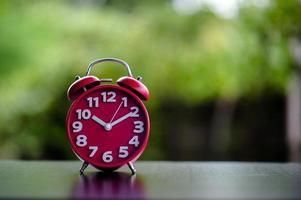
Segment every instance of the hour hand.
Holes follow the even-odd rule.
[[[92,121],[93,120],[104,127],[106,127],[107,123],[106,123],[102,120],[96,116],[94,114],[92,117]]]

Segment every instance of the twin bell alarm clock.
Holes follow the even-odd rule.
[[[89,64],[86,75],[82,77],[76,76],[76,80],[70,86],[67,93],[68,98],[72,103],[69,109],[66,120],[66,125],[67,137],[73,151],[79,159],[84,162],[80,170],[81,175],[89,164],[100,170],[107,171],[113,171],[127,164],[133,175],[136,172],[133,163],[143,153],[148,141],[150,129],[150,122],[148,113],[146,108],[142,101],[147,101],[149,97],[149,92],[147,88],[141,81],[141,77],[134,78],[128,64],[122,60],[115,58],[105,58],[96,60]],[[127,76],[120,77],[115,83],[110,79],[105,79],[90,75],[90,72],[95,65],[106,62],[113,62],[122,65],[127,70]]]

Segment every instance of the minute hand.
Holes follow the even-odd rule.
[[[132,112],[131,112],[127,114],[112,122],[111,125],[112,127],[117,124],[128,118],[132,116]]]

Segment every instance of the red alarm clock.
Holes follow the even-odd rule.
[[[150,130],[150,122],[147,110],[141,100],[148,100],[149,96],[149,92],[147,88],[141,81],[141,77],[135,79],[132,74],[129,65],[125,62],[119,59],[113,58],[105,58],[96,60],[89,64],[86,75],[81,78],[77,75],[77,79],[69,88],[67,93],[68,99],[73,102],[67,114],[66,123],[67,137],[73,151],[83,162],[80,173],[83,173],[86,167],[90,164],[99,169],[107,171],[115,170],[124,165],[127,164],[134,175],[136,171],[132,163],[142,154],[147,144]],[[118,79],[116,84],[109,83],[113,79],[100,79],[94,76],[89,75],[91,70],[94,65],[102,62],[113,62],[121,64],[126,68],[128,75]]]

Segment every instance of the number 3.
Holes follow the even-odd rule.
[[[144,124],[142,121],[134,121],[135,128],[134,128],[133,132],[136,133],[142,133],[144,130],[144,126],[143,128]]]

